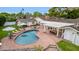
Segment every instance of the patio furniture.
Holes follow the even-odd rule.
[[[19,30],[16,30],[12,31],[12,33],[16,34],[20,32]]]

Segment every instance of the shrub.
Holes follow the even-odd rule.
[[[8,19],[7,20],[7,21],[12,22],[12,21],[16,21],[16,18],[10,18]]]
[[[38,46],[34,46],[34,49],[38,51],[43,51],[43,47],[40,45]]]
[[[35,17],[39,17],[42,16],[42,13],[36,11],[36,12],[33,13],[34,18]]]
[[[0,26],[3,26],[6,21],[6,20],[5,16],[0,15]]]

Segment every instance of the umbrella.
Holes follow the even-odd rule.
[[[15,30],[15,28],[11,27],[7,27],[2,30],[4,31],[10,31]]]

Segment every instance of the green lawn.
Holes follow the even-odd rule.
[[[0,31],[0,42],[1,40],[1,39],[7,36],[8,36],[8,32],[4,31]]]
[[[5,27],[0,27],[0,40],[1,42],[2,38],[6,37],[8,34],[8,32],[4,31],[1,30]]]
[[[3,40],[1,39],[9,35],[7,34],[11,31],[4,31],[1,29],[6,28],[4,26],[0,26],[0,41]],[[19,27],[15,25],[14,25],[10,26],[13,27],[17,29],[18,31]]]
[[[64,51],[79,51],[79,46],[76,45],[67,40],[63,40],[57,43],[60,49]]]

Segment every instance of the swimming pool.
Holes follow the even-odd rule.
[[[38,39],[37,35],[36,34],[36,30],[30,30],[25,32],[24,32],[17,37],[15,41],[17,44],[30,44],[35,43]]]

